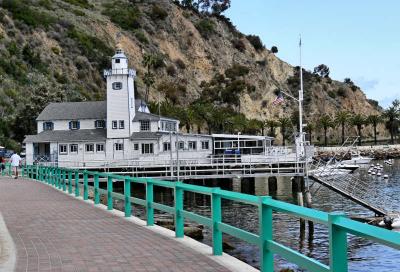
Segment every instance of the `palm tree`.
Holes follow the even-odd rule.
[[[355,114],[357,115],[353,115],[350,119],[350,123],[354,126],[356,126],[358,133],[358,144],[360,147],[362,140],[362,130],[363,126],[366,122],[366,118],[364,116],[360,114]]]
[[[373,126],[374,132],[374,143],[376,146],[377,142],[377,125],[382,121],[381,116],[377,115],[371,115],[367,117],[367,122]]]
[[[287,132],[286,134],[287,128],[289,128],[292,124],[291,119],[287,117],[282,117],[278,119],[278,123],[280,127],[282,136],[282,143],[284,147],[286,143]]]
[[[315,128],[315,125],[311,123],[307,123],[306,128],[305,126],[305,130],[309,135],[309,139],[311,145],[312,143],[312,133]]]
[[[391,141],[392,145],[394,143],[394,139],[396,124],[398,120],[400,114],[399,109],[397,109],[396,105],[393,101],[393,106],[389,107],[384,113],[384,117],[387,119],[386,126],[389,131],[391,135]]]
[[[324,130],[324,144],[326,147],[328,142],[327,139],[327,131],[331,126],[332,128],[333,122],[330,116],[325,114],[319,120],[319,127],[323,128]]]
[[[349,113],[345,111],[341,111],[337,113],[335,118],[335,122],[341,126],[341,134],[342,144],[344,143],[345,139],[345,125],[348,123],[349,119]]]
[[[145,102],[147,103],[148,101],[149,92],[152,85],[154,85],[155,81],[155,75],[151,72],[151,68],[153,68],[156,62],[156,59],[154,55],[150,54],[146,54],[143,56],[143,60],[142,62],[144,66],[145,66],[147,70],[144,75],[143,78],[144,83],[146,86]]]
[[[277,121],[270,119],[265,122],[266,125],[269,129],[269,133],[267,135],[271,137],[276,137],[275,130],[275,128],[279,126],[279,123]]]

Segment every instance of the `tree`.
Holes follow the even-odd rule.
[[[311,123],[307,123],[306,128],[305,126],[305,130],[309,135],[309,141],[311,145],[312,143],[312,132],[314,131],[315,127],[315,125]]]
[[[336,114],[335,121],[337,124],[341,126],[341,139],[342,144],[344,143],[345,139],[345,125],[348,123],[349,119],[349,113],[345,111],[341,111]]]
[[[146,54],[143,56],[143,60],[142,62],[143,64],[146,68],[147,69],[143,77],[144,84],[146,85],[146,90],[145,99],[144,99],[147,104],[148,101],[149,92],[151,87],[152,86],[153,86],[155,82],[155,77],[151,70],[155,66],[157,61],[155,56],[151,54]]]
[[[276,137],[275,128],[279,126],[279,123],[277,121],[270,119],[265,122],[267,127],[269,128],[269,131],[267,135],[271,137]]]
[[[328,78],[330,73],[329,67],[324,64],[320,64],[320,65],[314,68],[314,74],[316,74],[323,78]]]
[[[386,110],[385,111],[383,116],[385,117],[386,121],[386,127],[389,131],[391,136],[391,143],[394,144],[394,138],[396,131],[396,127],[398,127],[399,123],[399,110],[395,103],[393,103],[392,106],[391,106]]]
[[[355,114],[357,115],[353,115],[350,119],[350,123],[357,128],[358,136],[358,144],[360,147],[362,140],[362,130],[363,126],[366,122],[366,120],[363,115],[359,114]]]
[[[353,86],[354,84],[354,82],[349,78],[345,78],[344,80],[344,84],[345,83],[348,85]]]
[[[377,142],[377,125],[382,121],[381,116],[377,115],[369,115],[367,119],[368,124],[371,124],[373,126],[374,132],[374,143],[376,146]]]
[[[209,13],[219,15],[231,7],[231,0],[182,0],[180,2],[182,6],[187,7],[193,8],[197,10],[205,13]]]
[[[281,130],[282,138],[282,143],[284,147],[286,143],[287,133],[287,129],[292,125],[291,120],[291,119],[286,117],[282,117],[278,119],[278,122]]]
[[[327,137],[327,131],[331,126],[332,128],[333,122],[330,116],[326,114],[319,119],[319,127],[323,128],[324,132],[324,144],[326,147],[328,142]]]
[[[271,52],[275,54],[278,53],[278,49],[277,46],[272,46],[271,48]]]

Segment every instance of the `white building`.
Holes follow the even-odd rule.
[[[212,150],[211,135],[185,135],[179,134],[179,124],[178,120],[151,114],[147,106],[143,101],[134,98],[134,82],[136,71],[128,68],[128,59],[120,48],[112,58],[112,69],[104,71],[107,82],[107,101],[83,102],[49,103],[37,118],[37,135],[27,135],[24,141],[26,148],[26,159],[28,164],[44,161],[56,162],[60,165],[69,165],[83,162],[133,160],[160,159],[169,159],[175,154],[178,147],[180,158],[211,154]]]

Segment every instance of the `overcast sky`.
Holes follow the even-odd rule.
[[[306,0],[232,0],[232,7],[224,14],[231,19],[238,29],[246,34],[258,34],[268,48],[276,44],[279,50],[277,56],[283,60],[293,65],[298,65],[299,61],[298,44],[299,34],[302,34],[303,54],[303,62],[305,69],[310,70],[322,63],[327,65],[331,72],[331,78],[342,81],[347,77],[351,78],[366,93],[367,97],[379,101],[381,106],[386,107],[396,98],[400,99],[400,1],[392,0],[381,1],[371,0],[338,0],[332,1]]]

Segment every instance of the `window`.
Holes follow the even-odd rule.
[[[118,127],[118,122],[114,120],[113,122],[112,120],[112,129],[117,129]]]
[[[115,90],[121,90],[122,88],[122,82],[115,82],[113,83],[112,84],[112,89]]]
[[[161,130],[164,131],[176,131],[176,122],[170,121],[161,121]]]
[[[124,129],[124,120],[120,120],[119,123],[119,129]]]
[[[209,141],[203,141],[201,142],[202,146],[203,151],[204,150],[208,150],[209,148]]]
[[[123,143],[115,143],[115,151],[123,151],[124,148]]]
[[[120,59],[115,59],[115,63],[120,63]]]
[[[197,148],[197,142],[195,141],[189,141],[188,144],[188,149],[191,150],[196,150]]]
[[[70,153],[78,153],[78,145],[76,144],[70,144]]]
[[[89,153],[94,152],[94,144],[86,144],[85,147],[85,151],[87,152],[91,152]]]
[[[69,129],[74,130],[76,130],[80,128],[80,122],[78,121],[70,121],[69,124]]]
[[[153,148],[153,144],[151,143],[143,143],[142,146],[142,154],[153,154],[154,152]]]
[[[96,120],[95,123],[95,128],[105,128],[105,121],[103,120]]]
[[[136,143],[134,145],[134,150],[137,151],[139,150],[139,145],[140,144]]]
[[[179,141],[177,144],[179,150],[183,150],[184,148],[184,142],[183,141]]]
[[[68,154],[67,145],[65,144],[60,144],[59,147],[59,154],[62,155]]]
[[[104,144],[96,144],[96,152],[104,152]]]
[[[140,131],[150,131],[150,121],[148,120],[141,120],[140,123]]]
[[[171,146],[170,142],[164,142],[163,145],[163,150],[166,151],[170,151],[171,150]]]
[[[53,122],[44,122],[43,125],[43,130],[52,130],[54,129],[54,125]]]

